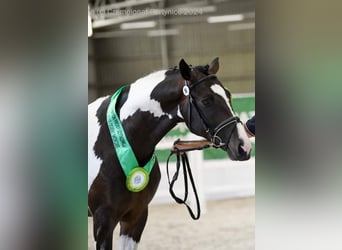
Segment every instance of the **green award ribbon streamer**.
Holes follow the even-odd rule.
[[[154,154],[144,167],[140,167],[133,151],[128,141],[121,123],[120,119],[117,114],[115,108],[117,100],[122,91],[125,86],[123,86],[115,92],[111,98],[111,101],[108,107],[107,114],[107,121],[109,129],[115,150],[122,168],[126,176],[126,186],[130,191],[134,192],[138,192],[142,190],[147,186],[149,179],[149,175],[154,165],[155,161],[155,156]]]

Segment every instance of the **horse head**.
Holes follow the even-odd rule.
[[[229,157],[233,160],[247,160],[250,158],[251,144],[240,120],[235,114],[231,102],[231,93],[225,88],[216,75],[219,69],[219,61],[216,57],[210,64],[203,66],[197,66],[193,67],[187,64],[183,58],[179,63],[180,73],[184,81],[183,93],[184,97],[180,106],[180,110],[186,124],[190,131],[211,141],[215,147],[221,148],[228,153]]]

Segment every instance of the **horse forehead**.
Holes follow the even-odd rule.
[[[163,115],[167,115],[162,109],[159,102],[151,98],[151,94],[155,87],[166,78],[165,74],[166,70],[155,72],[137,80],[137,81],[131,84],[127,100],[123,105],[120,111],[120,116],[121,120],[124,120],[136,113],[138,110],[150,112],[153,116],[157,117],[161,117]]]
[[[223,87],[218,84],[214,84],[210,87],[213,92],[223,98],[230,110],[233,115],[234,113],[232,107],[231,107],[229,98],[227,96],[225,91]]]

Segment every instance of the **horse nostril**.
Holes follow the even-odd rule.
[[[239,159],[242,160],[249,160],[251,155],[250,152],[250,150],[247,145],[247,148],[246,145],[242,143],[240,143],[238,149]]]
[[[245,157],[248,153],[245,149],[244,145],[241,143],[240,143],[238,148],[238,152],[240,156]]]

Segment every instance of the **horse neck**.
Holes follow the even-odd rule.
[[[143,165],[149,160],[153,153],[157,144],[165,135],[169,131],[179,122],[183,120],[177,115],[179,102],[181,101],[182,95],[180,84],[180,78],[175,76],[167,77],[163,76],[166,78],[157,84],[156,82],[154,85],[150,83],[145,85],[143,83],[132,84],[129,91],[127,99],[120,109],[120,118],[122,119],[127,138],[129,141],[133,149],[139,163]]]

